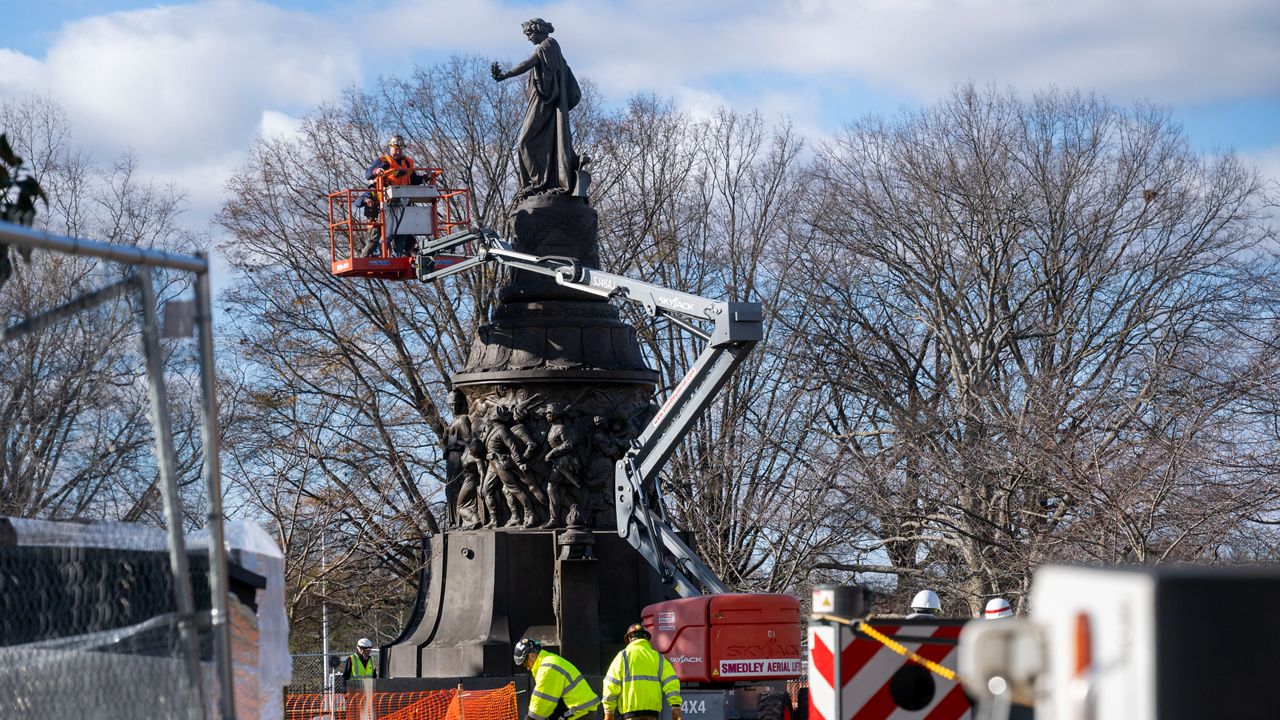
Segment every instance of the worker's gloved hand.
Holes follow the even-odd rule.
[[[676,705],[671,707],[671,714],[672,720],[681,720],[682,716],[682,710],[680,706]]]
[[[495,81],[501,81],[503,78],[503,74],[501,70],[498,62],[494,62],[491,66],[491,74]]]
[[[614,720],[614,713],[612,710],[606,709],[603,714],[603,720]]]

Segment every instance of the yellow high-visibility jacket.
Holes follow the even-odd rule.
[[[544,650],[539,653],[538,660],[532,671],[534,685],[529,704],[528,715],[532,720],[546,720],[551,717],[562,700],[567,708],[563,720],[573,720],[596,708],[600,701],[576,667],[563,658]]]
[[[613,711],[625,718],[634,713],[660,713],[664,701],[674,708],[682,704],[679,681],[670,662],[652,648],[648,640],[638,637],[616,655],[608,670],[603,682],[603,704],[607,711]]]
[[[358,653],[349,655],[350,667],[350,677],[356,679],[366,679],[373,678],[376,673],[373,655],[367,661],[362,659]]]

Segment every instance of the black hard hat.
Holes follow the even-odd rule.
[[[635,623],[628,627],[624,635],[624,640],[630,642],[633,637],[640,637],[648,640],[651,636],[648,630],[641,623]]]
[[[527,658],[532,653],[541,652],[542,646],[539,641],[527,638],[523,638],[513,647],[513,660],[517,666],[522,666]]]

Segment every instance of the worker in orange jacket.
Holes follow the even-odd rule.
[[[387,145],[388,151],[375,159],[366,170],[365,177],[371,191],[362,195],[360,201],[367,219],[375,219],[383,199],[379,187],[425,184],[431,180],[429,175],[415,169],[414,160],[404,153],[405,141],[400,134],[390,136]],[[413,236],[392,234],[388,239],[392,244],[392,252],[397,255],[408,255],[414,242]],[[366,257],[378,249],[381,232],[374,226],[366,244],[357,256]]]

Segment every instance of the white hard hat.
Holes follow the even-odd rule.
[[[366,638],[360,638],[357,642],[357,648],[372,648],[373,645],[370,639]]]
[[[984,617],[987,619],[995,619],[1013,616],[1013,612],[1008,601],[1000,597],[996,597],[988,601],[985,607]]]
[[[922,590],[915,595],[910,606],[912,610],[928,610],[941,611],[940,601],[937,594],[931,590]]]
[[[389,146],[395,146],[404,147],[405,143],[402,136],[398,134],[394,134],[389,137],[387,144]]]

